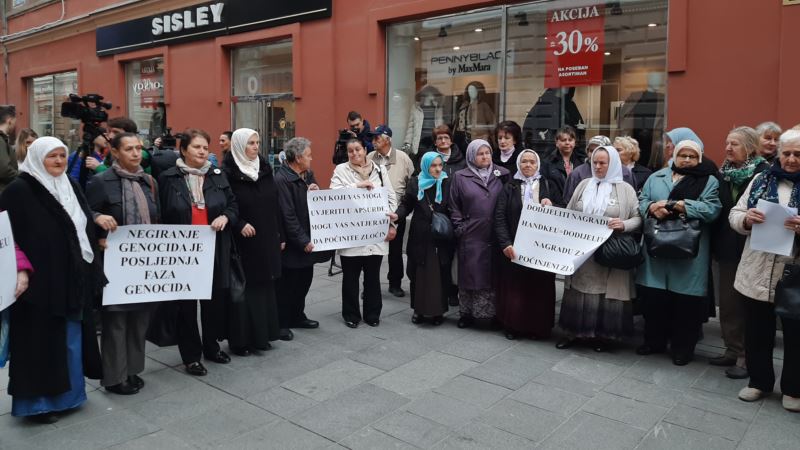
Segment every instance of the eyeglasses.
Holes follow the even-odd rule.
[[[445,135],[440,135],[436,137],[437,142],[438,141],[448,141],[452,139],[449,136]]]
[[[691,154],[687,155],[678,155],[677,154],[676,159],[681,159],[694,160],[700,158],[696,155]]]

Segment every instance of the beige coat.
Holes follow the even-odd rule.
[[[386,158],[380,154],[378,150],[371,152],[367,155],[367,159],[372,161],[381,166],[385,166],[385,168],[388,172],[391,183],[398,198],[402,198],[405,193],[407,184],[414,171],[414,166],[409,156],[403,151],[392,148]]]
[[[635,297],[635,291],[633,283],[634,270],[618,270],[599,265],[591,257],[580,266],[572,276],[566,277],[565,288],[571,288],[585,294],[604,294],[609,299],[628,301]],[[639,204],[635,190],[628,183],[616,183],[611,193],[609,204],[604,214],[605,217],[618,218],[622,219],[624,223],[624,232],[629,233],[640,229],[642,222],[638,208]],[[588,184],[592,179],[584,179],[577,187],[566,209],[582,211],[583,207],[582,195]]]
[[[739,263],[733,287],[742,294],[750,298],[761,301],[774,302],[774,290],[777,283],[781,278],[784,266],[787,262],[791,262],[791,258],[750,249],[751,231],[744,228],[744,220],[746,215],[749,197],[754,179],[749,185],[737,203],[731,210],[728,218],[732,229],[741,234],[748,236],[745,245],[743,253]],[[778,194],[779,204],[786,206],[788,204],[793,186],[791,182],[783,180],[778,186]]]

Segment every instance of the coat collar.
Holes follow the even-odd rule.
[[[376,164],[388,166],[396,164],[397,158],[397,149],[391,148],[388,157],[385,157],[376,150],[370,153],[372,159]],[[374,160],[378,159],[378,161]]]

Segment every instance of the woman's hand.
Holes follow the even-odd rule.
[[[788,218],[787,218],[784,224],[786,228],[791,230],[795,232],[796,234],[800,234],[800,216],[796,215],[793,216]]]
[[[118,225],[116,221],[112,216],[108,215],[100,215],[95,218],[95,224],[99,226],[106,231],[115,231]]]
[[[649,206],[648,211],[651,215],[660,220],[664,219],[670,215],[670,213],[665,207],[667,202],[666,200],[662,200],[657,202],[654,202]]]
[[[360,182],[355,186],[358,188],[365,188],[369,190],[371,190],[374,188],[374,184],[369,180],[365,180]]]
[[[99,239],[98,240],[98,246],[99,246],[101,250],[105,251],[107,248],[107,239],[103,238]]]
[[[85,162],[85,166],[90,170],[94,171],[98,166],[100,166],[101,162],[95,158],[90,156],[86,158]]]
[[[516,254],[514,250],[513,246],[510,245],[503,249],[503,253],[508,259],[512,260],[516,259]]]
[[[252,237],[256,235],[256,231],[254,227],[248,223],[242,228],[241,232],[242,236],[246,237],[247,238]],[[212,226],[213,228],[213,224],[212,222]]]
[[[392,241],[396,236],[397,232],[395,227],[389,224],[389,228],[385,241],[388,242]]]
[[[553,204],[550,199],[545,198],[541,200],[540,203],[543,206],[553,206]]]
[[[311,183],[313,184],[308,185],[308,190],[313,191],[318,190],[320,189],[318,185],[315,183]]]
[[[393,213],[386,213],[390,220],[390,221],[394,222],[397,221],[398,217],[398,215],[397,214],[392,212]]]
[[[281,241],[280,246],[281,251],[284,251],[286,247],[286,242],[282,242]]]
[[[676,202],[673,207],[673,211],[677,211],[680,214],[686,214],[685,201],[681,200],[677,202]]]
[[[765,222],[765,216],[762,212],[755,208],[751,208],[747,210],[744,220],[744,229],[750,230],[753,224],[759,224]],[[791,218],[786,220],[787,222],[792,219]]]
[[[220,215],[220,216],[213,220],[211,224],[210,225],[213,230],[217,232],[224,230],[229,221],[226,215]],[[255,230],[253,230],[254,235],[255,234]]]
[[[615,231],[623,232],[624,230],[624,223],[621,219],[617,218],[611,218],[607,224],[608,228],[609,228]]]
[[[16,298],[20,297],[27,289],[29,285],[29,277],[27,271],[23,270],[17,272],[17,276],[15,294]]]
[[[304,248],[304,252],[306,253],[310,253],[313,252],[314,246],[312,242],[308,242]]]

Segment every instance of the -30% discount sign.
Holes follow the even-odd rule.
[[[545,79],[545,87],[552,88],[572,86],[600,84],[603,78],[605,9],[603,5],[588,6],[549,11],[547,17],[547,41]]]

